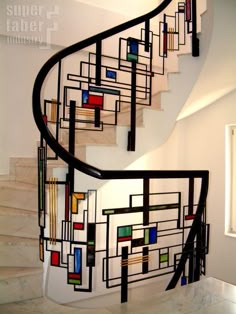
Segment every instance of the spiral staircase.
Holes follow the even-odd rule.
[[[164,142],[172,130],[174,123],[184,101],[180,99],[175,106],[165,105],[169,97],[169,104],[175,96],[175,89],[181,88],[187,76],[171,73],[177,71],[177,59],[190,58],[189,49],[192,48],[192,56],[197,57],[199,53],[196,18],[196,1],[179,2],[177,8],[175,2],[174,13],[165,13],[163,22],[151,22],[155,17],[163,14],[164,9],[173,10],[173,1],[165,0],[152,12],[85,40],[63,50],[54,56],[43,66],[36,79],[33,94],[33,109],[35,120],[41,134],[39,146],[38,167],[33,159],[12,160],[12,179],[8,185],[0,182],[1,190],[1,226],[11,214],[17,222],[12,222],[12,229],[2,229],[1,242],[8,257],[1,266],[4,271],[0,287],[19,290],[24,286],[32,287],[20,296],[2,294],[2,303],[34,298],[42,295],[42,263],[35,259],[38,243],[38,230],[31,227],[39,217],[40,235],[39,243],[40,259],[48,261],[47,254],[51,254],[51,266],[59,267],[57,244],[63,242],[55,228],[55,197],[58,196],[55,187],[64,186],[68,193],[64,195],[69,212],[73,212],[72,199],[80,194],[88,196],[90,188],[99,191],[104,181],[119,180],[141,180],[141,198],[142,226],[150,226],[150,211],[153,206],[163,206],[163,204],[154,204],[150,195],[155,194],[150,186],[155,186],[155,180],[170,180],[185,179],[187,183],[186,211],[180,215],[192,224],[184,225],[179,220],[177,228],[188,231],[182,244],[182,254],[177,254],[172,277],[166,288],[173,289],[181,278],[182,284],[199,280],[201,274],[205,274],[205,256],[207,252],[209,227],[206,223],[205,207],[208,184],[208,171],[191,171],[140,170],[132,169],[132,163],[146,153]],[[157,36],[161,47],[157,57],[161,59],[161,66],[150,58],[154,41],[152,28],[158,25],[161,31]],[[125,262],[121,268],[121,302],[126,302],[128,298],[127,266]],[[173,16],[180,22],[184,14],[184,29],[191,34],[187,38],[180,37],[177,22],[171,22]],[[10,201],[11,189],[18,190],[24,203]],[[89,249],[92,253],[87,267],[91,273],[95,262],[95,249],[92,244]],[[20,261],[20,266],[14,262],[14,253],[19,257],[20,252],[27,259]],[[113,40],[119,42],[119,58],[114,56],[116,52],[112,44]],[[148,273],[148,261],[141,260],[144,276]],[[103,154],[113,156],[104,163],[102,158],[93,158]],[[74,70],[74,64],[78,64],[80,59],[80,77]],[[122,249],[121,260],[128,260],[127,252]],[[105,108],[107,95],[114,106]],[[182,97],[187,97],[191,84],[186,84],[186,90]],[[50,205],[47,205],[47,196],[50,192],[53,197]],[[86,288],[74,284],[74,290],[82,291]],[[143,53],[141,67],[138,61],[140,49]],[[62,219],[65,225],[72,221],[69,216]],[[124,41],[126,46],[125,56],[121,56]],[[143,75],[145,79],[144,87],[139,85]],[[75,102],[73,97],[78,98],[78,89],[81,103]],[[82,228],[82,223],[73,220],[78,228]],[[143,257],[148,256],[148,242]],[[97,224],[92,220],[86,223],[91,225]],[[104,254],[109,259],[108,249]],[[115,83],[120,83],[119,87],[114,88]],[[128,78],[130,84],[123,83]],[[105,283],[109,287],[109,277]],[[84,52],[78,53],[85,48],[87,56]],[[200,187],[195,188],[196,180]],[[28,255],[34,258],[29,262]],[[24,171],[31,169],[29,175]],[[105,41],[112,41],[106,46]],[[175,75],[180,80],[177,84]],[[4,248],[11,245],[11,250]],[[85,65],[91,68],[84,70]],[[74,271],[69,274],[79,274]],[[119,75],[121,82],[117,82]],[[38,215],[36,211],[38,201]],[[118,59],[119,66],[115,65]],[[88,290],[92,290],[90,284]]]

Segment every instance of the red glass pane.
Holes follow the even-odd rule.
[[[82,223],[74,223],[74,229],[79,230],[84,230],[84,224]]]
[[[70,273],[69,272],[68,278],[71,279],[81,279],[81,275],[80,274]]]
[[[128,241],[132,240],[132,237],[130,236],[126,236],[128,237],[120,237],[118,238],[118,242],[121,242]]]
[[[185,218],[185,220],[193,220],[195,217],[195,215],[186,215]]]
[[[54,266],[59,266],[60,262],[60,253],[55,251],[52,251],[51,254],[51,265]]]

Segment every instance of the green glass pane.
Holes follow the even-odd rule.
[[[77,279],[69,279],[69,284],[76,284],[80,285],[81,284],[81,280]]]
[[[131,236],[132,234],[132,230],[131,226],[126,226],[124,227],[119,227],[118,230],[118,237],[124,237]]]
[[[113,210],[105,210],[104,213],[104,215],[114,214],[116,212]]]
[[[40,208],[42,211],[43,207],[43,163],[41,160],[39,163],[39,188],[40,198],[39,196],[40,202]]]
[[[161,263],[168,262],[168,254],[167,253],[165,254],[161,254],[160,257],[160,261]]]
[[[145,229],[144,241],[145,245],[149,244],[149,229]]]
[[[138,61],[138,56],[137,55],[129,54],[128,52],[127,57],[127,61]]]

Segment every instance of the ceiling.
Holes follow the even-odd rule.
[[[99,7],[104,8],[107,10],[113,11],[129,16],[138,16],[147,13],[157,7],[158,3],[162,2],[160,1],[162,0],[150,0],[148,1],[138,0],[89,0],[76,0],[76,1],[95,6]]]

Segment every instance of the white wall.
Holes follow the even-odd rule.
[[[96,6],[100,8],[105,8],[114,12],[118,12],[124,15],[134,16],[138,16],[147,13],[157,7],[159,1],[154,1],[146,2],[138,0],[128,0],[130,1],[122,0],[118,0],[120,1],[114,0],[98,0],[100,1],[94,0],[78,0],[76,1],[80,2],[92,5],[92,6]]]
[[[0,36],[0,66],[2,73],[0,79],[0,93],[1,97],[0,114],[0,174],[8,174],[9,157],[31,157],[36,156],[36,143],[39,138],[37,129],[33,119],[32,110],[32,91],[35,78],[41,66],[57,50],[49,49],[41,49],[37,46],[29,46],[14,44],[6,44],[7,37]]]
[[[208,0],[208,8],[213,7],[213,23],[212,36],[210,42],[208,54],[197,81],[188,99],[179,116],[179,118],[183,118],[189,114],[198,110],[220,98],[236,88],[236,78],[235,74],[236,70],[235,54],[236,46],[235,34],[236,24],[235,14],[236,10],[236,0],[230,0],[224,1],[220,0]],[[201,41],[200,44],[200,52],[204,48]],[[208,9],[207,14],[210,13]]]
[[[174,130],[166,143],[137,162],[140,164],[145,163],[154,169],[157,167],[161,169],[178,169],[189,170],[194,169],[209,170],[210,174],[209,191],[207,203],[207,217],[208,221],[211,225],[210,240],[210,253],[207,259],[207,275],[221,279],[236,285],[236,274],[235,270],[236,256],[236,238],[232,238],[224,235],[225,205],[225,124],[236,123],[236,109],[235,105],[236,99],[236,92],[234,91],[213,104],[193,115],[183,120],[178,121]]]

